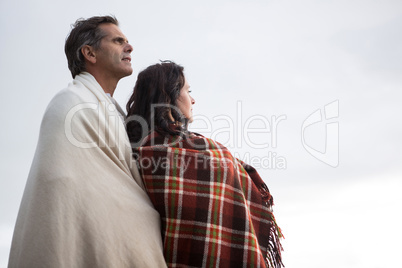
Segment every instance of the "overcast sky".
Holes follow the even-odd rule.
[[[285,235],[283,256],[286,267],[309,268],[355,268],[400,267],[401,220],[402,158],[402,92],[402,2],[385,0],[312,1],[278,0],[224,1],[98,1],[1,0],[0,5],[0,87],[3,96],[0,100],[2,130],[0,134],[1,149],[0,222],[0,267],[6,267],[15,220],[36,146],[42,116],[51,98],[71,81],[64,53],[64,42],[72,24],[77,18],[113,14],[119,19],[121,28],[133,46],[133,75],[121,80],[114,95],[123,108],[136,81],[136,74],[149,65],[167,59],[183,65],[195,99],[193,130],[226,144],[236,156],[256,166],[274,196],[276,218]]]

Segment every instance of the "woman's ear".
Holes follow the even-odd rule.
[[[175,121],[172,114],[170,107],[169,110],[168,116],[170,120],[174,122]]]
[[[96,53],[93,47],[88,45],[84,45],[81,49],[81,53],[82,53],[85,59],[93,64],[96,63]]]

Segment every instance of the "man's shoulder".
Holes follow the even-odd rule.
[[[54,102],[59,103],[59,102],[67,104],[78,104],[84,102],[97,102],[97,98],[96,97],[87,87],[80,83],[77,83],[74,79],[74,81],[70,83],[67,87],[58,92],[51,101],[51,103]]]
[[[51,112],[53,114],[64,114],[66,113],[78,105],[83,105],[93,103],[97,104],[99,102],[95,95],[86,87],[82,83],[77,83],[74,79],[74,81],[70,83],[67,87],[59,91],[52,99],[48,105],[46,112],[47,113]]]

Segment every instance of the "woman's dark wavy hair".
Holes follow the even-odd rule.
[[[184,68],[176,63],[169,61],[161,61],[161,63],[149,66],[138,74],[137,80],[134,89],[133,93],[128,102],[126,107],[127,111],[127,117],[126,124],[128,136],[133,147],[137,147],[145,136],[152,131],[155,130],[164,135],[181,135],[187,133],[187,128],[188,120],[180,112],[177,107],[177,100],[185,83]],[[173,123],[178,123],[179,127],[172,127]],[[174,121],[171,120],[170,113]]]

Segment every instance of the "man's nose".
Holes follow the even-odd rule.
[[[133,50],[133,48],[131,44],[127,43],[126,47],[125,48],[125,52],[131,53]]]

